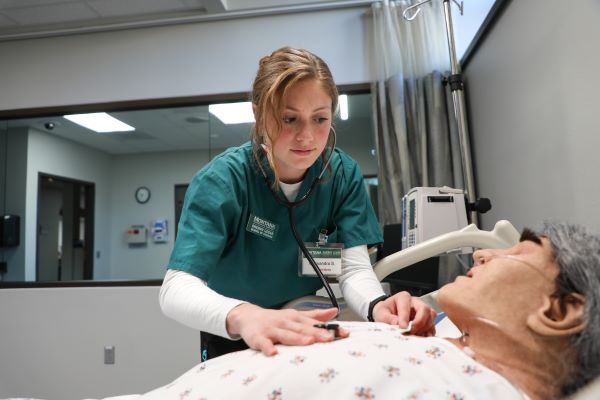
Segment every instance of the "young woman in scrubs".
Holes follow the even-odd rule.
[[[336,317],[336,308],[302,311],[279,308],[291,300],[314,293],[323,286],[318,277],[299,276],[299,247],[292,233],[287,208],[275,199],[275,193],[290,202],[300,199],[308,192],[313,181],[325,170],[323,176],[304,203],[294,208],[296,228],[304,242],[315,242],[326,237],[327,243],[341,243],[341,274],[338,279],[346,302],[362,318],[406,327],[412,320],[412,334],[432,335],[435,312],[419,300],[403,292],[387,298],[372,269],[366,247],[382,242],[380,228],[363,184],[362,174],[357,163],[334,145],[333,117],[337,108],[338,92],[328,66],[317,56],[305,50],[285,47],[260,60],[251,96],[256,121],[250,142],[227,150],[215,158],[196,174],[187,191],[174,248],[160,293],[161,308],[166,315],[201,332],[202,359],[250,347],[271,356],[277,353],[275,344],[303,345],[334,340],[334,332],[315,326]],[[345,337],[348,333],[339,328],[336,335]]]

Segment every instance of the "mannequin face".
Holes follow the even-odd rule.
[[[306,171],[316,160],[321,154],[327,144],[332,122],[332,100],[318,81],[310,79],[297,83],[289,89],[283,99],[283,115],[282,128],[275,142],[271,147],[272,155],[277,167],[280,180],[285,183],[295,183],[301,181]]]
[[[516,321],[523,321],[540,307],[544,299],[552,295],[555,290],[555,280],[559,272],[559,268],[554,259],[550,243],[547,239],[542,237],[535,240],[524,240],[509,249],[485,249],[474,252],[473,257],[475,264],[466,276],[459,277],[453,282],[440,289],[438,300],[443,309],[450,315],[454,314],[459,320],[474,317],[486,318],[502,326],[507,326]]]

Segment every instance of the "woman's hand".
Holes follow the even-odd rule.
[[[337,310],[333,308],[321,310],[300,311],[292,309],[275,310],[262,308],[253,304],[245,303],[232,309],[227,316],[226,328],[230,335],[240,335],[250,348],[261,351],[269,357],[278,353],[275,344],[279,343],[289,345],[308,345],[318,342],[328,342],[334,340],[335,336],[334,332],[314,327],[315,324],[321,324],[335,317]],[[350,333],[341,327],[336,330],[339,337],[347,337]]]
[[[435,318],[437,314],[434,310],[417,297],[413,297],[408,292],[404,291],[398,293],[391,297],[376,304],[373,310],[373,319],[378,322],[383,322],[393,325],[397,325],[402,328],[407,328],[409,321],[412,321],[412,327],[410,333],[421,336],[433,336],[435,333]]]

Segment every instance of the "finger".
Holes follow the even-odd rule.
[[[422,331],[418,333],[413,333],[417,336],[428,337],[435,336],[435,327],[432,327],[432,328]]]
[[[323,322],[327,321],[331,319],[337,315],[338,309],[336,308],[330,308],[326,309],[318,309],[303,311],[300,312],[301,314],[313,319]]]
[[[341,327],[337,327],[339,328],[328,330],[328,331],[331,336],[331,340],[347,338],[350,335],[350,331],[347,330]],[[323,327],[319,329],[323,330]]]
[[[424,328],[429,317],[429,310],[425,309],[424,305],[414,300],[412,307],[414,313],[412,329],[413,333],[418,333],[422,332]]]
[[[390,308],[390,305],[386,304],[382,304],[378,306],[377,315],[374,314],[374,318],[376,322],[380,322],[392,325],[399,325],[399,320],[398,316],[394,314],[394,310]],[[391,305],[393,308],[393,303]]]
[[[413,299],[413,309],[415,314],[413,320],[413,332],[423,332],[429,329],[433,324],[435,316],[435,312],[425,303],[418,299]]]
[[[310,345],[316,342],[328,342],[334,339],[333,333],[326,330],[311,327],[309,332],[298,332],[286,329],[276,329],[274,332],[276,342],[288,345],[294,345],[303,346]]]
[[[333,335],[332,339],[339,338],[345,338],[349,336],[351,332],[347,330],[337,324],[316,324],[318,325],[314,325],[317,330],[318,328],[321,332],[326,330],[327,331],[333,334]]]
[[[280,319],[277,325],[270,327],[273,329],[266,335],[276,342],[291,345],[308,345],[317,342],[329,342],[335,339],[335,335],[333,330],[322,329],[315,326],[323,323],[324,321],[308,317],[306,314],[301,314],[301,312],[296,311],[292,313],[284,313],[288,316]]]
[[[318,328],[314,328],[319,330],[320,331],[315,337],[318,342],[330,342],[334,340],[336,335],[335,334],[335,330],[329,330]]]
[[[436,321],[438,314],[434,309],[431,309],[430,312],[431,315],[430,320],[431,321],[430,324],[434,331],[435,331]]]
[[[437,314],[434,309],[430,309],[428,319],[423,329],[424,330],[428,332],[432,331],[432,329],[434,334],[435,332],[435,322]]]
[[[342,338],[346,338],[350,335],[350,331],[347,330],[341,327],[339,327],[336,332],[336,337]]]
[[[268,338],[264,336],[256,338],[253,346],[249,346],[254,349],[261,351],[264,355],[269,357],[277,354],[278,352],[276,347],[272,341]]]
[[[430,328],[426,333],[427,336],[435,336],[436,332],[435,326],[434,326]]]
[[[410,320],[412,301],[411,295],[407,292],[400,292],[391,298],[394,300],[397,319],[397,321],[395,324],[402,328],[406,328]]]
[[[309,337],[313,338],[316,342],[325,342],[332,341],[335,337],[334,330],[326,329],[317,326],[320,324],[315,324],[314,321],[321,322],[313,319],[310,319],[308,324],[296,323],[289,326],[289,330],[295,333]]]

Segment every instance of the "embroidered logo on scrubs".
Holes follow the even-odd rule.
[[[254,215],[255,214],[250,214],[247,224],[246,229],[249,232],[265,238],[270,240],[274,240],[277,234],[278,230],[278,225],[267,220]]]

